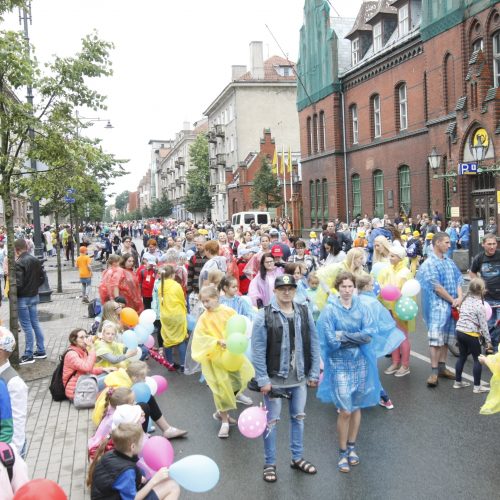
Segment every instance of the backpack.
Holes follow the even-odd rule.
[[[49,387],[50,392],[53,400],[59,402],[67,399],[65,392],[66,387],[69,382],[73,376],[78,372],[74,371],[65,384],[63,384],[63,377],[64,359],[68,351],[67,351],[62,355],[60,357],[60,361],[53,373]]]
[[[15,462],[15,456],[11,446],[7,443],[3,442],[0,442],[0,462],[3,464],[7,471],[10,482],[13,478],[13,469]]]
[[[88,317],[90,318],[94,318],[100,314],[102,309],[101,303],[100,303],[99,299],[93,299],[88,305]]]
[[[78,378],[75,389],[73,403],[76,409],[85,409],[94,408],[99,390],[98,387],[97,378],[92,375],[83,375]]]
[[[416,257],[417,255],[417,246],[416,242],[412,242],[406,249],[407,257],[412,258]]]

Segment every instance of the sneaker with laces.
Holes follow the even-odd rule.
[[[33,355],[34,358],[37,359],[46,359],[47,357],[46,353],[44,352],[35,351]]]
[[[409,367],[401,366],[394,375],[396,377],[403,377],[411,373]]]
[[[29,356],[23,355],[19,360],[19,365],[31,364],[35,362],[35,360],[33,356]]]
[[[479,386],[474,386],[473,391],[473,393],[477,394],[480,393],[488,393],[490,390],[490,388],[486,386],[481,385]]]
[[[385,402],[382,398],[379,402],[379,404],[380,406],[386,408],[387,410],[391,410],[395,407],[394,406],[391,400],[389,399],[386,401]]]
[[[236,396],[236,401],[247,406],[249,406],[253,405],[253,400],[249,397],[242,393]]]
[[[454,385],[453,383],[453,388],[456,389],[458,389],[468,387],[471,385],[469,382],[465,381],[455,381]]]
[[[393,364],[391,364],[384,372],[385,374],[390,375],[395,374],[399,369],[400,368],[399,365]]]

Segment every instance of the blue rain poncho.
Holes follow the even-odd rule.
[[[372,292],[361,292],[358,296],[362,305],[369,310],[374,320],[374,324],[376,328],[376,332],[373,336],[371,346],[377,358],[379,358],[394,351],[405,339],[405,335],[401,330],[397,328],[396,323],[388,310],[383,306]]]
[[[380,397],[381,386],[378,374],[375,353],[370,341],[377,331],[372,314],[361,302],[358,296],[353,296],[351,309],[345,308],[341,303],[339,297],[331,298],[320,315],[317,327],[319,335],[321,354],[324,364],[324,376],[317,393],[318,398],[323,402],[336,404],[337,408],[351,412],[362,408],[374,406],[378,404]]]
[[[257,312],[249,302],[239,296],[235,296],[231,298],[225,296],[220,296],[220,303],[235,310],[237,314],[242,315],[248,318],[253,321],[254,318]]]

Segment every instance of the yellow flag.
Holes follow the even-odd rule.
[[[292,162],[291,149],[289,145],[288,154],[288,173],[291,174],[292,172]]]
[[[272,163],[272,170],[273,174],[278,174],[278,158],[276,146],[275,148]]]
[[[281,161],[281,174],[285,175],[285,161],[284,146],[282,146]]]

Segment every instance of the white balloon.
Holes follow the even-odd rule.
[[[421,288],[420,283],[415,279],[411,279],[404,283],[404,284],[401,290],[401,295],[407,297],[411,297],[415,296],[420,292]]]
[[[150,309],[146,309],[140,314],[139,319],[139,323],[147,323],[152,324],[155,322],[156,318],[156,314],[154,310]]]
[[[145,379],[145,383],[147,384],[150,389],[152,396],[153,396],[157,393],[158,387],[156,382],[152,377],[148,377],[148,375]]]

